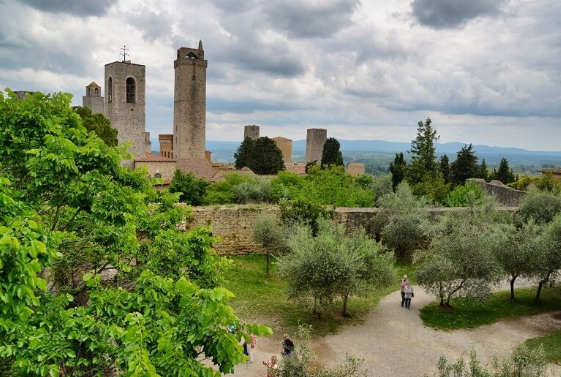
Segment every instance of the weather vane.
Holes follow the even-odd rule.
[[[123,63],[124,62],[126,61],[126,57],[130,55],[129,54],[128,55],[127,50],[130,50],[126,48],[126,45],[124,45],[122,49],[121,47],[123,59]]]

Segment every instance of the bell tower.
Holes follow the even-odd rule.
[[[205,159],[206,117],[206,73],[208,61],[204,59],[203,41],[199,41],[198,49],[182,47],[177,50],[177,58],[174,62],[175,73],[174,90],[173,150],[174,158],[178,160],[193,159]]]

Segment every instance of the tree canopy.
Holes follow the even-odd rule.
[[[80,106],[73,107],[73,111],[79,115],[82,120],[82,124],[89,132],[93,132],[109,146],[118,146],[118,131],[112,127],[109,119],[102,114],[96,113],[94,114],[89,108]]]
[[[340,143],[334,138],[328,138],[324,144],[322,153],[321,164],[322,166],[329,165],[344,166],[342,154],[340,150]]]
[[[407,169],[406,178],[411,185],[421,183],[426,175],[436,176],[438,172],[438,165],[435,153],[435,144],[439,137],[436,130],[432,126],[432,122],[430,118],[427,118],[425,122],[418,121],[417,136],[411,143],[411,148],[409,152],[411,153],[411,161]]]
[[[236,169],[247,167],[257,174],[268,175],[276,174],[280,171],[285,169],[282,153],[275,141],[267,137],[261,137],[256,140],[246,138],[242,143],[234,155]]]
[[[477,163],[478,159],[474,152],[472,144],[468,145],[470,146],[464,145],[458,153],[455,161],[451,165],[450,174],[451,172],[451,183],[454,185],[463,185],[468,178],[474,178],[479,177],[480,172],[479,167]]]

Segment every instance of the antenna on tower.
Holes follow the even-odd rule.
[[[125,44],[122,49],[121,47],[123,59],[122,61],[124,62],[126,61],[126,57],[130,55],[127,53],[128,47],[127,49]]]

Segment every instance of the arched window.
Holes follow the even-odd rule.
[[[112,102],[112,98],[113,90],[112,92],[113,87],[112,82],[112,77],[109,77],[107,87],[108,98],[108,102]]]
[[[91,88],[88,88],[88,96],[91,96]]]
[[[153,176],[156,178],[161,178],[161,174],[159,173],[157,173]]]
[[[95,96],[98,96],[98,88],[95,88]]]
[[[197,58],[197,56],[192,52],[190,52],[190,53],[186,55],[186,59],[196,60]]]
[[[130,77],[126,79],[126,102],[129,103],[135,103],[135,96],[136,86],[134,78]]]

